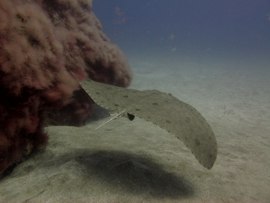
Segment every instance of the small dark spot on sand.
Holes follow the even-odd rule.
[[[171,124],[171,121],[170,120],[166,120],[165,121],[167,124]]]
[[[195,142],[196,146],[200,146],[200,144],[201,144],[199,140],[196,139]]]
[[[152,105],[158,106],[158,103],[157,102],[153,102]]]

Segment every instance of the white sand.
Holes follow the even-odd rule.
[[[218,158],[213,168],[209,170],[203,168],[178,139],[155,126],[140,119],[136,119],[131,122],[123,118],[115,121],[97,130],[93,130],[101,121],[92,123],[80,129],[71,127],[51,127],[47,129],[50,136],[50,142],[46,151],[34,156],[17,167],[12,174],[0,181],[0,202],[147,202],[270,202],[270,70],[266,70],[270,63],[265,62],[243,62],[236,60],[231,61],[219,60],[215,61],[205,60],[197,61],[186,59],[166,59],[162,60],[162,56],[153,56],[143,55],[129,60],[134,70],[134,81],[131,88],[142,89],[157,89],[172,93],[180,99],[191,104],[201,112],[211,125],[216,135],[219,147]]]

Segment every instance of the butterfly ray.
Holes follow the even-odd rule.
[[[134,115],[153,123],[166,130],[170,133],[174,135],[186,145],[191,151],[199,162],[205,167],[209,169],[212,168],[217,156],[217,145],[214,133],[211,128],[201,114],[193,107],[179,100],[170,94],[165,93],[155,90],[150,90],[142,91],[131,89],[127,89],[88,80],[81,83],[82,87],[87,93],[98,105],[111,111],[118,112],[125,111],[129,119]]]

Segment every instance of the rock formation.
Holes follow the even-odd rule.
[[[129,85],[131,78],[131,74],[125,58],[117,46],[113,44],[103,32],[102,27],[92,10],[92,0],[0,0],[0,7],[0,113],[0,174],[13,165],[21,161],[24,156],[46,145],[48,137],[43,131],[43,119],[45,111],[58,112],[66,112],[70,117],[72,122],[78,125],[91,115],[91,105],[79,87],[79,82],[89,77],[97,81],[125,87]]]

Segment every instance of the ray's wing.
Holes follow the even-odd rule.
[[[102,83],[96,82],[92,80],[88,80],[86,81],[81,82],[81,86],[88,95],[99,105],[104,108],[108,110],[113,111],[118,113],[124,110],[127,106],[131,106],[136,100],[134,102],[134,98],[136,98],[139,100],[144,99],[139,97],[144,95],[139,95],[140,91],[131,89],[127,89]]]
[[[139,90],[128,89],[107,85],[89,80],[81,83],[82,87],[97,104],[109,110],[119,112],[124,110],[128,113],[139,117],[155,124],[173,134],[185,144],[192,152],[198,161],[205,167],[209,169],[212,167],[216,159],[217,153],[217,145],[214,133],[208,123],[196,109],[189,105],[179,100],[172,95],[155,90],[137,91]]]
[[[137,101],[129,111],[129,113],[144,119],[153,123],[166,130],[170,133],[175,135],[179,139],[190,149],[195,156],[198,161],[205,167],[210,169],[213,165],[216,159],[217,153],[217,145],[216,141],[215,136],[211,128],[207,122],[199,112],[194,108],[188,104],[182,102],[173,96],[169,94],[154,90],[150,91],[144,91],[139,93],[144,95],[144,99],[140,101]]]

